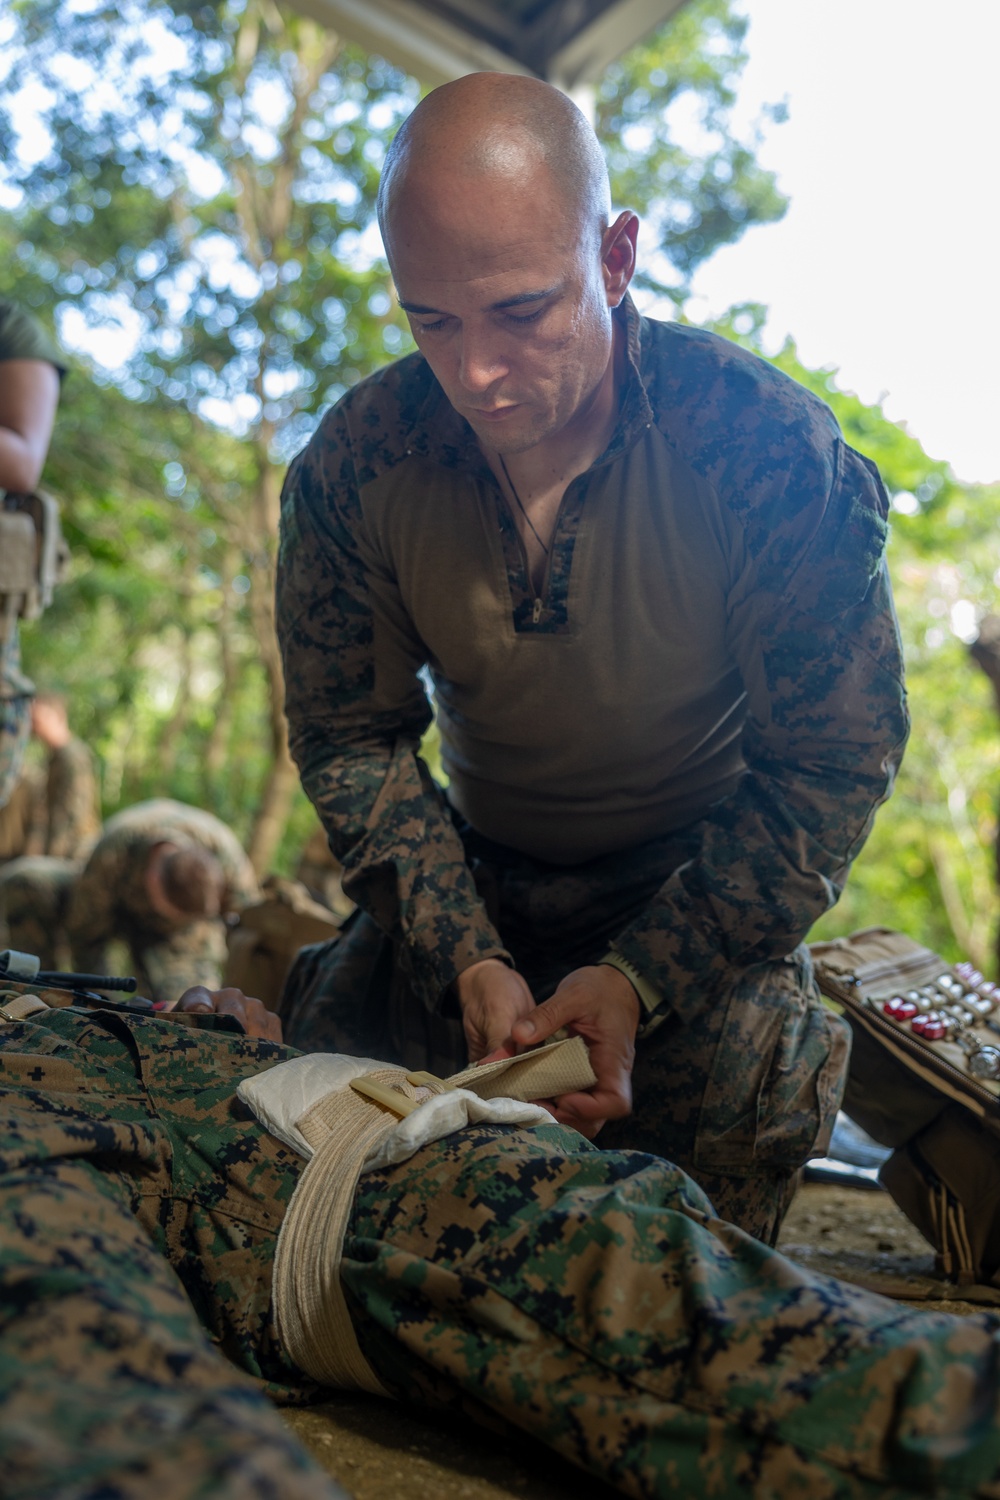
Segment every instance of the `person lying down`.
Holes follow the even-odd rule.
[[[190,992],[171,1015],[66,1006],[67,994],[0,982],[0,1283],[2,1290],[0,1449],[4,1495],[174,1500],[197,1496],[332,1500],[344,1493],[300,1448],[272,1403],[305,1403],[339,1386],[378,1391],[388,1399],[500,1417],[630,1496],[805,1497],[1000,1496],[998,1318],[917,1311],[805,1270],[717,1217],[709,1200],[676,1166],[647,1154],[602,1151],[529,1100],[587,1085],[586,1049],[580,1040],[443,1081],[365,1060],[302,1055],[273,1039],[274,1020],[246,997]]]

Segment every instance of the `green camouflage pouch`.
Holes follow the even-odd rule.
[[[842,939],[811,945],[819,987],[840,1008],[853,1033],[852,1058],[844,1104],[846,1113],[893,1153],[878,1173],[882,1185],[935,1249],[939,1271],[977,1299],[1000,1303],[1000,989],[966,963],[953,965],[906,935],[883,928],[868,928]]]

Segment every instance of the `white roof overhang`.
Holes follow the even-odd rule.
[[[571,92],[595,81],[611,61],[670,18],[686,0],[290,0],[294,7],[367,50],[378,54],[431,87],[475,71],[504,71],[533,74]]]

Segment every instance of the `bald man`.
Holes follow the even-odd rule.
[[[378,209],[389,264],[419,351],[355,386],[329,413],[290,471],[284,492],[278,607],[293,752],[359,909],[336,948],[306,951],[285,992],[284,1029],[292,1045],[366,1053],[445,1073],[465,1060],[523,1049],[565,1027],[588,1040],[597,1086],[553,1102],[555,1117],[602,1142],[664,1154],[694,1174],[723,1216],[772,1241],[797,1167],[824,1147],[841,1094],[848,1047],[841,1022],[821,1007],[802,938],[834,901],[890,787],[908,733],[900,649],[884,562],[887,500],[874,466],[846,446],[828,409],[761,360],[702,330],[640,318],[628,294],[636,259],[637,216],[611,213],[607,173],[592,129],[563,94],[535,80],[482,73],[433,91],[400,128],[385,162]],[[427,677],[433,684],[448,789],[435,786],[417,750],[432,713]]]

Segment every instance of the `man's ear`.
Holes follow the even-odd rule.
[[[612,308],[619,306],[632,279],[636,266],[636,248],[639,220],[636,214],[629,210],[624,210],[604,234],[601,247],[602,268],[608,305]]]

